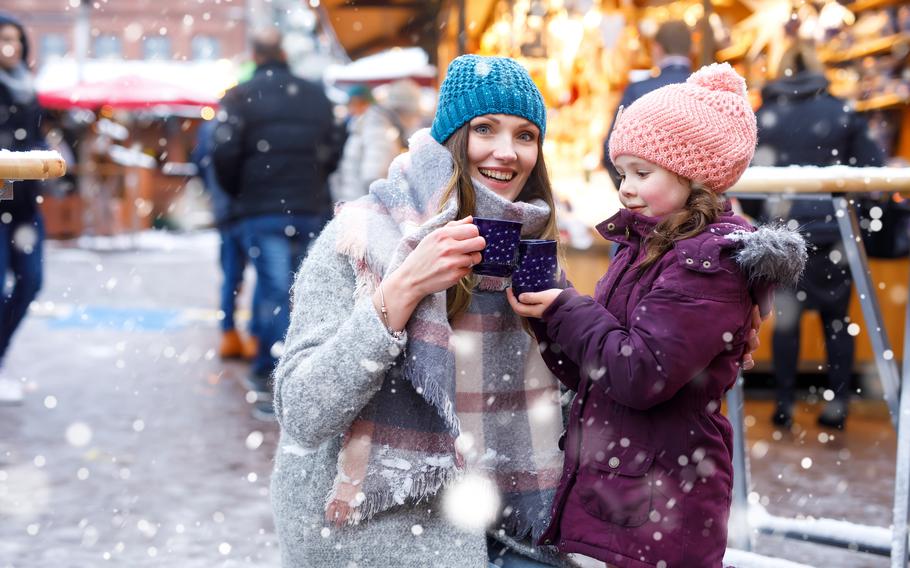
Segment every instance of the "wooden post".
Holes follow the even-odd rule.
[[[55,178],[63,176],[66,171],[66,163],[58,151],[38,151],[14,152],[3,150],[0,154],[0,179],[3,183],[3,187],[0,193],[0,200],[13,200],[12,182],[26,180],[39,180]]]

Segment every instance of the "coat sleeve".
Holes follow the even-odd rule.
[[[245,126],[241,108],[238,100],[240,95],[235,91],[229,91],[222,100],[221,105],[223,113],[214,131],[212,139],[212,152],[211,157],[217,180],[221,188],[230,195],[237,196],[240,191],[240,179],[243,157],[243,138]]]
[[[846,165],[860,167],[871,167],[884,165],[884,151],[871,136],[868,123],[860,113],[850,113],[850,126],[851,130],[849,139],[850,149],[846,161]]]
[[[317,240],[298,273],[294,284],[291,320],[282,355],[274,373],[275,386],[274,390],[276,414],[283,429],[303,447],[312,448],[346,431],[355,418],[379,389],[387,371],[405,348],[406,336],[397,341],[387,331],[375,310],[370,297],[354,300],[355,276],[349,260],[335,251],[337,221],[332,221]]]
[[[392,161],[402,150],[399,143],[400,132],[396,126],[378,110],[369,111],[364,115],[363,130],[363,143],[360,168],[360,177],[359,182],[364,188],[368,188],[371,183],[377,179],[384,178]]]
[[[607,395],[622,405],[641,410],[645,410],[668,400],[709,365],[718,354],[729,348],[743,350],[746,316],[751,305],[746,308],[743,302],[732,303],[702,298],[691,298],[674,289],[655,287],[635,306],[630,324],[625,327],[602,305],[572,289],[565,290],[544,314],[549,336],[562,347],[563,352],[593,379],[594,384],[604,389]]]

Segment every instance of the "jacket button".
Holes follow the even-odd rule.
[[[685,262],[687,263],[685,264],[690,264],[690,265],[694,263],[694,260],[691,258],[686,258]]]
[[[702,262],[704,268],[709,268],[711,267],[711,263],[708,261],[706,260]]]
[[[615,456],[614,456],[609,459],[608,464],[611,468],[618,468],[621,462],[619,458]]]
[[[607,230],[612,231],[615,229],[615,224],[613,223],[608,223],[607,226]]]
[[[548,545],[552,543],[552,540],[548,538],[543,541],[544,543],[544,544]]]

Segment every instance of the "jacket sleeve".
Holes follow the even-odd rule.
[[[871,136],[868,123],[864,117],[858,113],[850,113],[850,149],[849,154],[846,158],[846,165],[860,167],[867,167],[880,166],[884,165],[884,153],[882,149],[878,144]]]
[[[274,390],[276,414],[283,429],[302,447],[313,448],[346,431],[355,418],[379,389],[387,371],[405,348],[406,336],[396,341],[386,330],[374,308],[370,297],[354,300],[355,276],[349,260],[335,251],[337,225],[336,221],[329,224],[317,240],[298,273],[294,284],[291,320],[282,355],[274,373]]]
[[[372,109],[365,113],[362,128],[363,142],[360,169],[359,182],[365,191],[373,181],[385,177],[393,160],[402,150],[399,141],[400,134],[398,129],[391,120],[381,114],[381,111]]]
[[[733,304],[710,299],[689,297],[674,289],[655,287],[634,308],[631,324],[625,327],[603,306],[571,289],[564,291],[544,314],[549,336],[562,347],[564,353],[592,378],[594,384],[604,389],[607,395],[621,404],[639,410],[645,410],[668,400],[709,365],[716,356],[728,348],[742,349],[747,310],[740,302]]]
[[[244,122],[236,91],[229,91],[223,99],[221,104],[223,113],[213,133],[211,157],[217,180],[221,188],[231,196],[237,196],[240,191],[240,179],[243,156],[243,148]]]

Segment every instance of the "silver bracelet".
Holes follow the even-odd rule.
[[[388,332],[394,339],[399,340],[402,338],[405,332],[404,330],[396,331],[392,330],[389,320],[388,311],[385,304],[384,295],[381,281],[378,286],[380,297],[380,310],[384,324]]]

